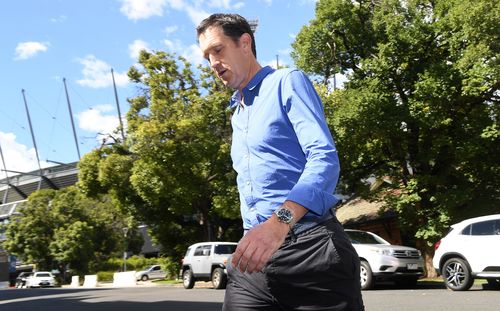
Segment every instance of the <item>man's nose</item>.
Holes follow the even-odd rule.
[[[215,58],[217,57],[211,56],[209,57],[210,67],[211,65],[212,69],[216,69],[216,68],[220,63],[219,59]]]

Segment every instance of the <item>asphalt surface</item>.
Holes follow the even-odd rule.
[[[157,311],[176,311],[221,310],[225,290],[213,290],[208,283],[197,283],[194,289],[186,290],[178,285],[149,286],[142,283],[136,287],[116,288],[109,285],[91,289],[70,288],[16,289],[17,288],[0,289],[0,311],[12,310],[17,311],[105,311]],[[365,303],[366,311],[390,311],[394,310],[411,311],[500,311],[500,290],[486,290],[476,284],[471,290],[464,292],[454,292],[446,289],[440,284],[420,285],[415,289],[398,289],[391,286],[379,286],[375,290],[363,291],[363,298]]]

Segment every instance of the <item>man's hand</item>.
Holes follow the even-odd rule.
[[[279,221],[275,213],[266,221],[249,230],[239,243],[237,248],[232,257],[232,264],[235,268],[239,268],[240,271],[249,273],[262,271],[265,266],[271,257],[279,248],[283,243],[290,229],[289,225]],[[292,212],[294,219],[294,223],[301,219],[307,213],[307,209],[301,205],[292,201],[286,201],[283,205]]]
[[[250,273],[255,272],[262,271],[265,266],[271,257],[283,243],[290,229],[288,225],[278,221],[277,217],[273,214],[271,218],[249,230],[239,243],[235,252],[232,256],[232,264],[235,268],[239,268],[241,272],[246,272]]]

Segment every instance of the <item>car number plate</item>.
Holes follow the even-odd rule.
[[[414,263],[409,263],[411,264],[407,264],[407,269],[410,270],[417,270],[418,268],[418,264]]]

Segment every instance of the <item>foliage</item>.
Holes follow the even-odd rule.
[[[123,251],[124,247],[121,229],[123,227],[124,219],[111,202],[106,200],[97,201],[86,197],[74,187],[69,187],[61,190],[42,190],[34,192],[28,199],[27,204],[20,209],[21,215],[12,217],[10,222],[6,227],[6,240],[3,244],[4,249],[26,261],[36,263],[39,269],[49,269],[67,267],[78,273],[85,273],[94,271],[93,267],[113,255]]]
[[[344,89],[334,92],[322,91],[329,125],[334,133],[342,165],[342,182],[347,192],[366,193],[366,186],[363,181],[370,176],[392,180],[391,189],[383,193],[386,200],[399,214],[399,218],[405,229],[416,236],[429,254],[433,250],[429,246],[442,236],[450,223],[465,218],[498,211],[499,185],[499,134],[497,125],[499,85],[499,2],[486,0],[387,0],[373,1],[321,0],[317,2],[315,19],[302,29],[293,45],[295,49],[293,55],[298,65],[308,72],[328,78],[330,74],[325,68],[338,68],[339,72],[349,74],[349,80]],[[320,49],[323,56],[333,52],[330,47],[335,45],[336,49],[331,57],[319,57],[315,63],[308,60]],[[329,34],[314,37],[316,31]]]
[[[139,58],[141,69],[133,67],[129,70],[129,78],[138,85],[139,96],[129,99],[130,107],[127,116],[127,136],[125,141],[103,146],[86,155],[80,163],[79,185],[89,196],[97,196],[108,193],[119,203],[123,210],[147,225],[156,242],[162,245],[164,254],[179,257],[189,244],[202,240],[233,239],[241,234],[235,177],[230,160],[230,123],[227,108],[230,93],[205,69],[201,69],[201,77],[197,78],[186,59],[163,52],[150,53],[143,50]]]
[[[173,279],[177,278],[180,267],[180,262],[170,257],[147,258],[140,256],[133,256],[128,258],[126,263],[128,271],[140,271],[151,265],[155,265],[159,264],[163,270],[167,272],[167,279]],[[110,258],[105,262],[101,264],[99,268],[100,272],[97,274],[107,272],[112,274],[112,273],[123,270],[123,265],[124,263],[123,258]],[[101,282],[102,280],[100,277],[99,279]]]

